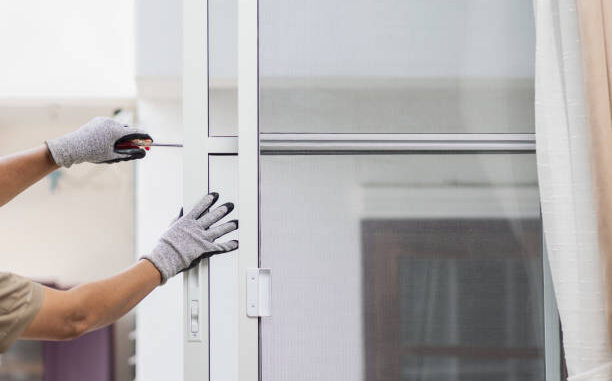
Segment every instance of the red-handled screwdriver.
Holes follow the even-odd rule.
[[[135,139],[117,143],[116,146],[117,149],[124,149],[143,148],[149,150],[151,146],[166,147],[183,147],[183,144],[173,143],[156,143],[149,139]]]

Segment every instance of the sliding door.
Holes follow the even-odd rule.
[[[552,337],[559,337],[550,289],[544,287],[545,273],[534,148],[533,83],[534,37],[531,2],[510,0],[360,1],[332,0],[298,1],[258,0],[258,71],[257,116],[259,134],[258,195],[259,267],[272,269],[271,315],[259,318],[259,376],[262,381],[307,380],[421,381],[426,380],[541,380],[558,378],[558,347]]]

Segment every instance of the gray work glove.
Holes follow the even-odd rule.
[[[234,208],[233,203],[227,203],[218,207],[211,211],[208,210],[217,200],[219,196],[217,193],[209,193],[186,215],[182,217],[182,211],[178,218],[161,237],[157,245],[150,254],[142,257],[152,262],[162,275],[162,285],[170,278],[182,271],[187,269],[196,264],[200,259],[209,257],[215,254],[230,252],[238,248],[238,241],[234,240],[223,242],[214,242],[219,238],[238,228],[238,221],[234,220],[215,226],[211,226],[230,213]]]
[[[118,144],[128,142],[134,139],[148,139],[152,140],[150,136],[142,131],[135,128],[131,128],[110,118],[96,117],[77,130],[68,134],[46,142],[54,161],[59,165],[65,167],[84,162],[97,163],[110,163],[143,158],[146,154],[145,150],[137,146],[128,144],[127,147],[117,147]]]

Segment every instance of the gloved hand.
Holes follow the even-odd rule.
[[[149,135],[138,129],[129,127],[110,118],[96,117],[77,130],[68,134],[46,142],[54,161],[59,165],[65,167],[84,162],[99,163],[110,163],[143,158],[146,154],[145,150],[134,146],[123,149],[118,149],[116,144],[136,139],[151,139]]]
[[[190,267],[202,258],[207,258],[215,254],[230,252],[238,248],[238,241],[234,240],[223,242],[214,242],[219,238],[238,228],[238,221],[234,220],[216,226],[212,226],[232,211],[235,206],[231,203],[227,203],[218,207],[211,211],[207,210],[218,200],[218,193],[210,193],[203,198],[187,215],[179,217],[162,236],[157,245],[150,254],[142,257],[152,262],[161,274],[163,285],[169,278]]]

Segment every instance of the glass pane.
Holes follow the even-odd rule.
[[[260,108],[262,132],[311,133],[333,132],[338,133],[435,133],[484,132],[489,133],[534,132],[533,91],[535,38],[532,0],[383,0],[377,1],[355,0],[260,0]]]
[[[237,9],[237,0],[209,0],[208,5],[209,39],[208,43],[209,65],[209,132],[211,136],[237,136]]]
[[[541,228],[535,159],[533,154],[414,154],[410,155],[380,155],[302,156],[264,155],[261,159],[261,193],[262,233],[261,266],[273,269],[272,317],[261,318],[262,381],[294,380],[441,381],[507,380],[540,381],[545,379]]]

